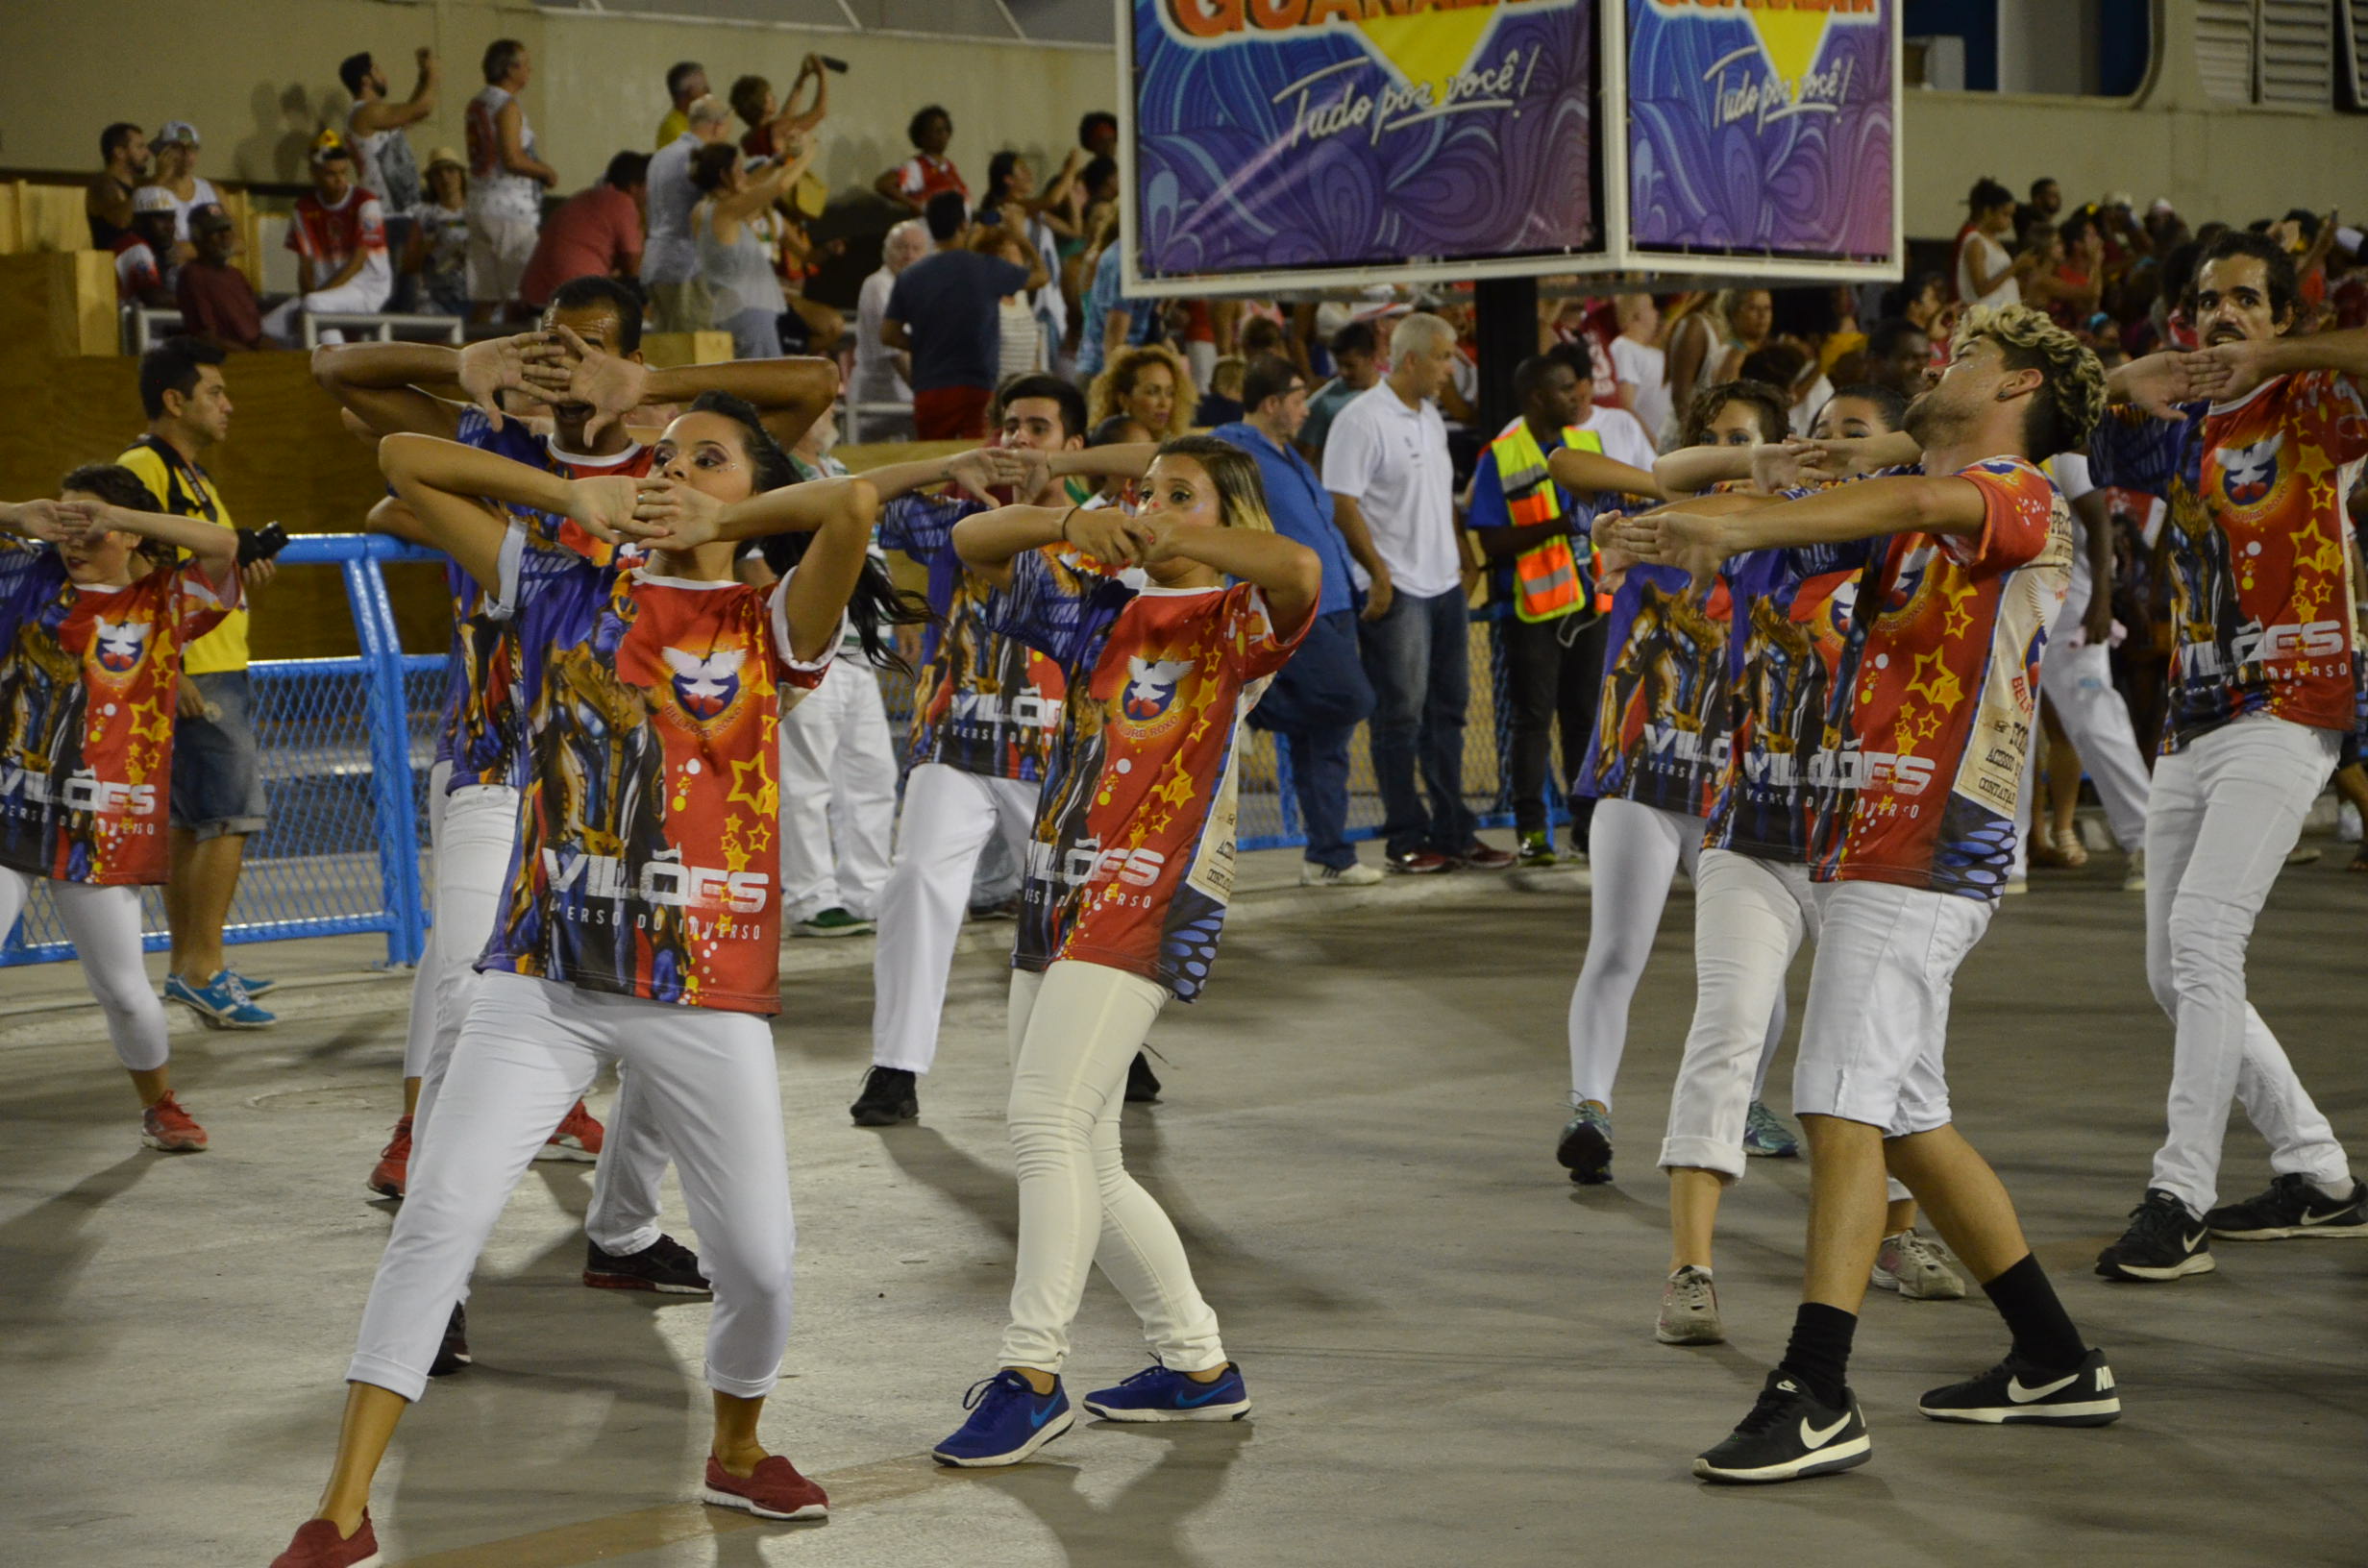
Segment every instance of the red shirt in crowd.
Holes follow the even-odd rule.
[[[358,253],[366,256],[360,278],[375,272],[390,274],[382,208],[376,194],[355,185],[334,208],[323,204],[317,194],[308,193],[297,201],[285,246],[312,264],[311,286],[319,289]]]
[[[543,221],[537,244],[521,282],[521,299],[538,308],[564,283],[580,276],[633,276],[638,270],[644,236],[642,214],[630,194],[604,182],[570,198]]]
[[[915,204],[925,206],[930,197],[942,191],[950,190],[968,197],[967,185],[950,160],[918,153],[898,166],[899,192]]]
[[[262,332],[259,301],[244,274],[233,266],[194,259],[181,266],[175,293],[186,332],[233,347],[256,351],[272,345]]]

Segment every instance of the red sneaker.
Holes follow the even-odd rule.
[[[398,1200],[405,1197],[407,1164],[412,1145],[412,1115],[406,1114],[395,1123],[390,1140],[382,1150],[378,1163],[367,1180],[367,1188],[373,1193]]]
[[[1505,870],[1514,867],[1518,861],[1515,854],[1494,847],[1475,839],[1468,847],[1452,858],[1467,867],[1483,870]]]
[[[603,1146],[604,1131],[602,1123],[589,1113],[583,1101],[578,1100],[534,1158],[543,1161],[568,1161],[588,1163],[597,1161]]]
[[[367,1510],[354,1535],[341,1538],[333,1522],[317,1518],[307,1522],[296,1532],[287,1549],[273,1560],[270,1568],[376,1568],[382,1560]]]
[[[738,1508],[768,1519],[821,1519],[827,1516],[827,1497],[822,1487],[801,1475],[787,1458],[774,1454],[759,1461],[749,1478],[734,1477],[711,1455],[707,1460],[703,1501],[710,1505]]]
[[[169,1091],[143,1111],[141,1139],[143,1145],[165,1152],[201,1152],[209,1147],[209,1139],[205,1131],[178,1102],[174,1094]]]

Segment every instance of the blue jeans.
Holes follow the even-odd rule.
[[[1357,851],[1345,839],[1350,742],[1357,724],[1372,713],[1375,699],[1362,664],[1355,611],[1338,611],[1318,617],[1301,645],[1250,715],[1252,725],[1274,732],[1291,771],[1309,863],[1342,870],[1355,863]]]
[[[1459,855],[1474,842],[1476,823],[1462,793],[1464,736],[1468,697],[1468,619],[1464,593],[1454,590],[1428,598],[1399,594],[1382,618],[1358,625],[1362,660],[1377,699],[1369,733],[1372,763],[1385,814],[1383,829],[1389,854],[1398,856],[1425,850]]]

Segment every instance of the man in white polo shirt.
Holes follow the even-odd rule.
[[[1468,620],[1453,506],[1453,478],[1443,421],[1430,400],[1449,378],[1455,331],[1436,315],[1414,313],[1399,320],[1392,334],[1390,375],[1340,410],[1323,448],[1322,481],[1350,514],[1361,516],[1387,572],[1371,577],[1360,567],[1353,576],[1369,597],[1359,629],[1362,659],[1377,698],[1368,735],[1385,815],[1386,863],[1392,871],[1414,874],[1447,871],[1461,865],[1503,870],[1515,857],[1479,842],[1462,789],[1464,735],[1468,696]]]

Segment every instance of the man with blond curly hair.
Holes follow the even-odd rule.
[[[2033,720],[2038,649],[2068,586],[2069,510],[2038,462],[2084,443],[2106,404],[2105,377],[2095,357],[2035,309],[2013,306],[1969,313],[1945,374],[1907,410],[1903,429],[1922,450],[1922,466],[1776,503],[1749,496],[1694,501],[1611,530],[1613,546],[1702,571],[1743,550],[1857,548],[1862,564],[1826,723],[1827,747],[1807,761],[1815,804],[1811,869],[1821,932],[1801,1033],[1792,1101],[1813,1151],[1805,1293],[1786,1354],[1736,1432],[1695,1459],[1694,1474],[1714,1482],[1774,1482],[1851,1468],[1871,1458],[1871,1437],[1845,1377],[1857,1317],[1883,1234],[1887,1162],[2005,1318],[2013,1348],[1989,1373],[1924,1394],[1919,1412],[1940,1421],[2090,1427],[2116,1419],[2120,1406],[2104,1354],[2085,1345],[2031,1252],[2003,1184],[1953,1123],[1942,1059],[1954,972],[1987,926],[2012,858],[2015,805]]]

